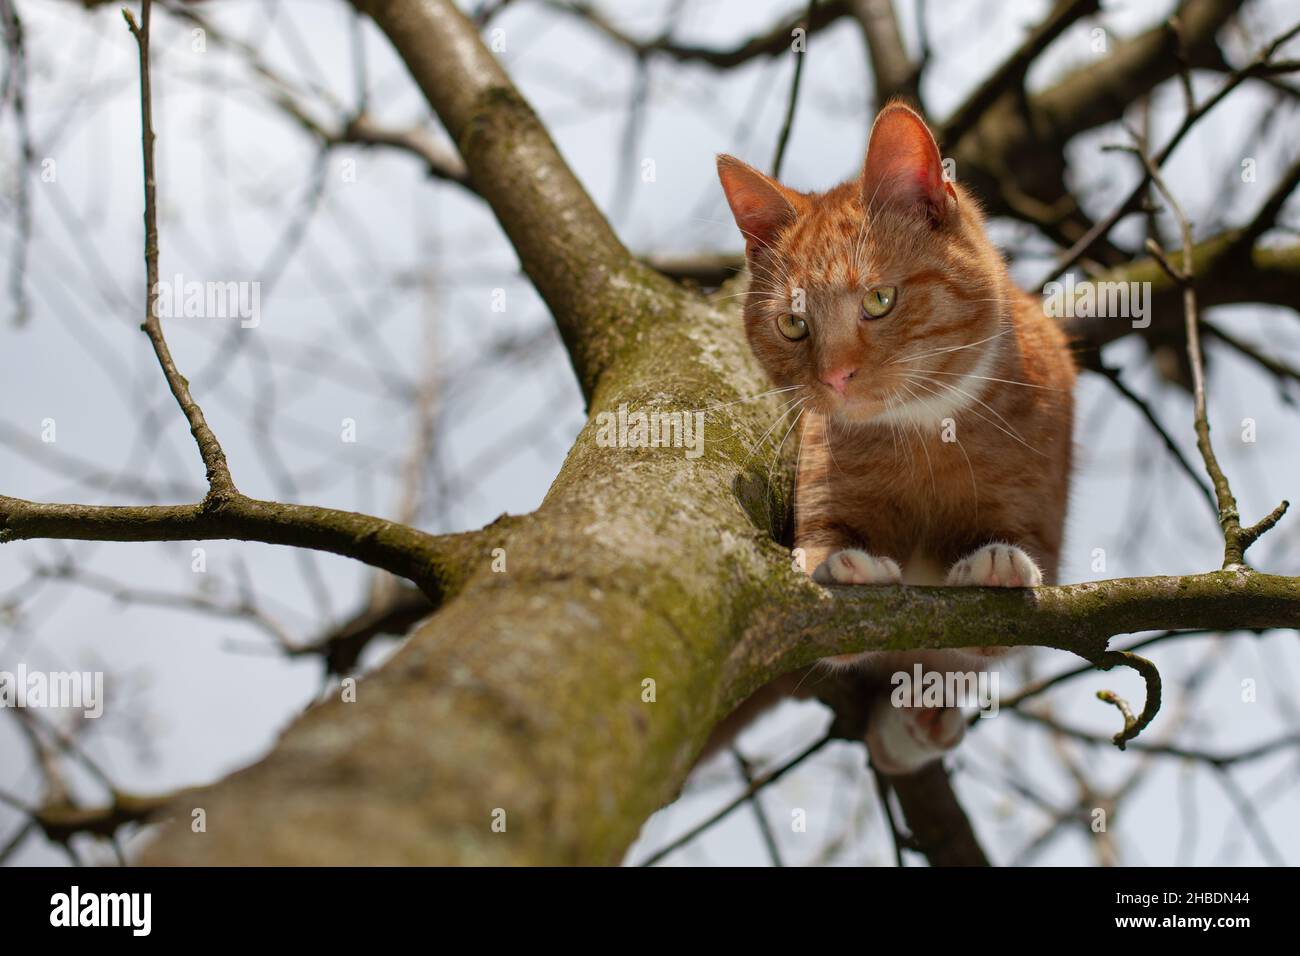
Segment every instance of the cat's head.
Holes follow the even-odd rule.
[[[776,386],[802,386],[787,395],[808,397],[807,408],[849,422],[938,420],[963,402],[957,391],[964,379],[987,367],[1006,325],[1006,273],[1002,259],[985,236],[981,216],[971,197],[946,179],[936,143],[921,117],[902,104],[890,104],[877,116],[860,178],[818,195],[794,191],[731,156],[719,156],[718,171],[728,202],[744,237],[751,282],[743,309],[750,346]]]

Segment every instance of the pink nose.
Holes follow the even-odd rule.
[[[839,369],[833,370],[823,375],[821,381],[841,395],[845,393],[848,381],[853,378],[857,371],[854,367],[845,366]]]

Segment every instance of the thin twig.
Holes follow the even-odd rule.
[[[1122,665],[1136,670],[1143,678],[1146,686],[1144,706],[1140,715],[1135,718],[1126,701],[1111,691],[1098,691],[1098,698],[1114,705],[1120,710],[1124,718],[1124,728],[1111,739],[1117,748],[1123,750],[1129,741],[1137,737],[1156,715],[1161,705],[1162,682],[1158,669],[1151,661],[1134,653],[1122,651],[1108,651],[1098,662],[1099,669],[1106,670]]]
[[[1245,80],[1265,72],[1275,51],[1300,32],[1299,23],[1270,42],[1245,66],[1232,72],[1218,90],[1186,116],[1169,141],[1151,159],[1152,166],[1159,169],[1194,125]],[[1119,206],[1106,218],[1098,222],[1053,263],[1050,273],[1038,285],[1042,287],[1076,264],[1126,215],[1137,208],[1151,181],[1148,175],[1142,177]]]
[[[123,15],[138,45],[141,80],[141,111],[145,209],[144,213],[147,304],[145,319],[142,328],[148,336],[171,391],[187,419],[205,465],[210,497],[218,500],[238,493],[231,476],[223,449],[207,423],[200,407],[190,394],[188,382],[179,372],[165,339],[158,314],[159,308],[158,262],[159,248],[156,201],[156,181],[151,86],[149,67],[149,36],[153,0],[143,0],[142,19],[139,25],[129,10],[123,9]]]
[[[834,738],[828,733],[785,763],[771,771],[758,775],[742,794],[705,820],[645,859],[639,866],[650,867],[681,847],[692,841],[743,805],[755,794],[765,787],[775,782],[820,750]]]
[[[34,157],[34,151],[26,104],[28,75],[28,66],[22,21],[19,17],[14,0],[0,0],[0,18],[8,59],[0,105],[4,104],[12,93],[15,124],[17,128],[19,160],[14,189],[15,235],[12,244],[8,281],[15,325],[21,326],[29,319],[31,306],[26,284],[26,276],[32,229],[32,209],[29,178]]]
[[[1148,178],[1162,196],[1178,222],[1182,245],[1181,268],[1172,276],[1182,285],[1188,356],[1192,374],[1197,444],[1214,487],[1220,525],[1225,540],[1223,568],[1244,566],[1244,554],[1251,544],[1277,523],[1290,505],[1284,500],[1276,509],[1254,526],[1242,529],[1238,506],[1227,477],[1219,463],[1212,446],[1207,411],[1204,364],[1199,334],[1199,321],[1194,272],[1194,242],[1189,220],[1162,177],[1156,164],[1144,149],[1138,148],[1137,152],[1146,168]]]
[[[1300,368],[1289,364],[1280,359],[1265,354],[1254,346],[1217,325],[1202,318],[1201,325],[1203,330],[1240,354],[1261,366],[1274,376],[1300,382]]]
[[[1097,669],[1092,663],[1086,663],[1032,683],[999,701],[997,705],[998,711],[1017,708],[1027,701],[1069,680],[1094,673]],[[1116,650],[1134,652],[1168,640],[1192,637],[1200,637],[1219,632],[1203,630],[1167,630],[1149,637],[1139,640],[1126,647]],[[968,730],[984,724],[980,711],[970,713],[966,721]],[[1251,632],[1258,635],[1265,632],[1256,630]]]
[[[1178,760],[1200,762],[1217,769],[1260,760],[1282,751],[1300,747],[1300,733],[1291,733],[1236,752],[1220,753],[1167,743],[1151,743],[1141,740],[1131,742],[1129,747],[1136,752]],[[1083,743],[1100,746],[1111,746],[1114,742],[1113,737],[1062,724],[1049,716],[1027,709],[1018,709],[1012,712],[1026,721],[1038,724]]]
[[[763,840],[774,867],[783,867],[784,865],[774,831],[761,803],[761,793],[755,792],[749,800]],[[751,765],[737,747],[733,746],[730,751],[747,786],[753,786],[754,780]]]
[[[1123,397],[1127,399],[1143,416],[1159,436],[1169,453],[1197,487],[1213,513],[1217,516],[1217,507],[1213,491],[1206,483],[1183,454],[1180,448],[1155,415],[1148,402],[1131,390],[1122,380],[1119,370],[1108,367],[1099,361],[1095,370],[1109,381]]]
[[[801,25],[804,32],[803,39],[805,43],[803,50],[795,50],[796,60],[785,116],[774,156],[772,177],[779,179],[789,138],[791,134],[802,77],[805,59],[808,53],[807,41],[817,4],[817,0],[809,0],[807,11]]]
[[[902,852],[904,844],[907,840],[906,836],[900,830],[889,798],[891,790],[888,778],[873,766],[871,770],[874,777],[878,796],[884,818],[890,832],[895,863],[898,868],[904,868],[905,864]]]

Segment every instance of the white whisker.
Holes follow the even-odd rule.
[[[1060,389],[1049,386],[1032,383],[1022,382],[995,377],[969,373],[951,372],[920,368],[913,366],[906,366],[904,370],[919,372],[928,375],[943,375],[961,378],[982,380],[1026,387],[1055,391],[1062,391]]]
[[[972,491],[974,506],[974,518],[978,523],[979,503],[978,485],[972,463],[961,442],[954,432],[954,440],[963,456],[968,467],[972,483]]]
[[[931,480],[932,492],[937,498],[937,485],[933,469],[932,462],[928,449],[925,433],[921,432],[919,425],[914,421],[909,421],[909,424],[917,435],[927,462],[927,466]],[[910,388],[910,383],[905,383],[905,387]]]
[[[790,434],[798,424],[803,415],[807,407],[801,407],[790,426],[785,433],[777,447],[772,463],[769,467],[767,487],[769,501],[771,490],[771,482],[777,466],[780,462],[782,449]]]
[[[937,386],[946,388],[959,394],[971,401],[978,403],[999,419],[1004,425],[1019,437],[1018,433],[1010,423],[988,403],[953,384],[934,381],[920,375],[921,380]]]
[[[1043,457],[1049,457],[1037,449],[1027,443],[1022,437],[983,415],[973,408],[968,407],[966,410],[974,414],[982,420],[996,428],[1015,440],[1031,451]],[[945,383],[932,381],[928,384],[953,390],[954,387]],[[922,383],[918,381],[914,383],[924,388],[927,387]],[[925,389],[933,394],[938,395],[938,393],[929,388]],[[986,404],[981,401],[980,404]]]
[[[783,393],[807,387],[802,385],[789,386],[774,388],[757,394],[730,402],[720,403],[698,409],[690,409],[689,412],[706,412],[758,400],[771,395]]]
[[[830,433],[832,425],[831,421],[827,419],[824,424],[822,431],[825,445],[829,455],[837,471],[842,475],[844,474],[843,470],[838,464],[833,452],[833,448],[830,437]],[[826,476],[826,483],[829,491],[829,470]]]
[[[762,435],[748,453],[742,464],[747,463],[749,459],[767,439],[786,416],[791,411],[810,400],[811,396],[806,396],[802,398],[796,398],[782,408],[776,419]]]
[[[907,356],[898,357],[886,364],[891,365],[897,364],[914,359],[927,357],[934,355],[953,352],[973,347],[995,339],[1012,331],[1015,326],[1007,326],[994,334],[974,342],[956,346],[942,347]]]

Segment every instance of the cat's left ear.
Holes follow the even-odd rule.
[[[936,225],[945,224],[956,212],[957,198],[952,184],[944,180],[942,162],[937,145],[925,122],[915,111],[900,103],[893,103],[881,111],[872,128],[862,179],[863,204],[868,210],[890,208],[921,214]]]

